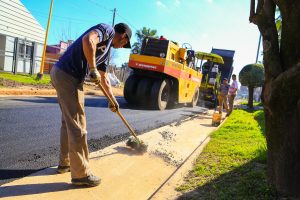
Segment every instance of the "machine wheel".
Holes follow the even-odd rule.
[[[139,78],[137,76],[133,75],[132,75],[128,77],[125,83],[124,90],[124,97],[126,101],[130,104],[135,104],[136,102],[136,93],[137,85],[139,81]]]
[[[150,98],[153,102],[152,103],[153,108],[155,109],[164,110],[167,106],[170,96],[170,85],[168,81],[169,80],[156,80],[153,84],[151,89],[151,93]]]
[[[151,79],[146,78],[141,80],[140,80],[137,87],[136,92],[136,97],[137,103],[141,106],[149,107],[151,106],[150,95],[150,94],[152,83]]]
[[[177,105],[177,101],[175,99],[171,98],[168,103],[167,107],[168,109],[172,109],[176,107]]]
[[[175,95],[173,91],[173,93],[171,92],[170,91],[170,95],[167,106],[168,109],[172,109],[175,108],[178,104],[177,98],[175,97],[176,93]]]
[[[198,100],[199,96],[199,89],[198,87],[195,91],[194,95],[193,96],[192,102],[190,103],[188,103],[189,108],[190,107],[193,107],[197,105]]]

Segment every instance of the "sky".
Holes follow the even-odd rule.
[[[235,50],[234,65],[234,73],[238,74],[242,67],[256,61],[256,55],[259,37],[259,32],[256,25],[249,23],[249,18],[250,0],[54,0],[52,18],[49,33],[48,44],[56,44],[63,39],[70,39],[74,40],[78,37],[90,27],[99,23],[103,23],[112,24],[113,13],[112,10],[116,7],[116,11],[115,23],[125,22],[132,28],[133,34],[131,41],[131,45],[136,41],[135,32],[145,26],[145,27],[157,30],[157,36],[163,35],[164,37],[173,41],[177,41],[180,45],[184,43],[189,43],[195,51],[199,51],[210,52],[212,48]],[[20,0],[42,26],[46,29],[49,10],[51,0]],[[122,49],[118,49],[113,62],[118,66],[128,61],[130,50]]]

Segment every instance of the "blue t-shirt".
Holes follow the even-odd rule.
[[[221,84],[220,87],[220,93],[224,95],[227,95],[228,94],[229,86],[230,88],[229,84]]]
[[[88,71],[88,64],[84,54],[83,49],[82,39],[85,34],[93,30],[98,32],[100,42],[97,46],[96,53],[96,65],[98,70],[106,71],[107,61],[108,57],[108,53],[115,33],[113,28],[109,25],[105,24],[99,24],[94,26],[89,29],[78,38],[64,53],[56,64],[56,67],[71,75],[75,78],[82,82],[83,82],[86,75]]]

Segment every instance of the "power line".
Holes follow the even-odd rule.
[[[90,23],[94,23],[94,21],[92,20],[84,20],[81,18],[75,18],[53,14],[52,17],[59,21],[71,21],[75,23],[76,24]],[[67,2],[63,1],[63,3],[64,3],[78,9],[78,10],[83,11],[83,9],[86,7],[82,6],[77,5],[79,4],[74,4],[74,2]],[[43,17],[47,17],[47,14],[44,12],[37,10],[32,9],[33,12],[39,16]],[[92,0],[87,0],[106,10],[109,10],[104,6],[102,6],[96,2]],[[85,10],[85,13],[88,13],[88,15],[92,15],[98,18],[100,16],[93,14],[95,13]]]
[[[138,29],[126,19],[123,17],[117,12],[117,14],[116,12],[117,16],[119,16],[121,18],[130,25],[133,29],[137,31]]]
[[[140,30],[127,19],[120,14],[119,12],[115,12],[115,14],[123,20],[133,29],[135,30],[133,31],[137,31]],[[95,5],[100,8],[110,12],[114,11],[113,10],[108,8],[107,7],[103,5],[98,3],[97,1],[93,0],[86,0],[89,2]],[[195,39],[197,37],[191,37]],[[142,33],[145,37],[146,35]]]
[[[113,15],[112,28],[114,26],[115,20],[116,8],[114,8],[113,11]],[[108,57],[107,64],[109,67],[110,62],[110,58],[111,50],[110,48],[108,52]]]
[[[78,21],[85,22],[93,22],[89,20],[84,20],[79,18],[75,18],[63,16],[58,15],[54,14],[56,15],[52,15],[52,17],[57,18],[59,20],[68,20],[78,22]],[[32,10],[35,14],[40,16],[47,17],[47,14],[43,12],[35,10]]]
[[[103,5],[98,3],[97,1],[93,0],[86,0],[89,1],[91,3],[92,3],[101,8],[107,11],[111,12],[114,10],[107,8],[107,7]],[[126,22],[132,27],[136,30],[139,30],[134,26],[126,19],[117,12],[114,13],[121,18]]]
[[[91,12],[89,9],[88,12],[85,8],[87,7],[83,6],[79,6],[78,4],[74,4],[74,2],[70,3],[72,2],[69,2],[63,1],[63,3],[68,4],[74,7],[75,8],[76,8],[81,11],[83,10],[81,9],[85,9],[86,13],[89,13],[87,14],[92,15],[98,18],[99,18],[99,15],[94,14],[94,12]]]
[[[107,8],[107,7],[100,4],[94,0],[88,0],[89,2],[94,4],[103,9],[110,12],[112,10]]]
[[[136,31],[140,30],[137,28],[125,18],[117,12],[116,14],[132,27],[135,31]],[[189,30],[192,32],[189,33],[191,37],[192,38],[196,40],[197,40],[197,37],[195,37],[195,34],[193,30]],[[188,23],[189,25],[189,27],[193,27],[190,22],[183,22],[179,17],[179,21],[180,20],[182,24],[184,24]],[[141,32],[141,35],[142,33],[145,37],[146,35]]]

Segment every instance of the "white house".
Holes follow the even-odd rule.
[[[19,0],[0,0],[0,71],[5,71],[19,73],[35,73],[39,72],[41,61],[45,32],[43,28],[32,15]]]

